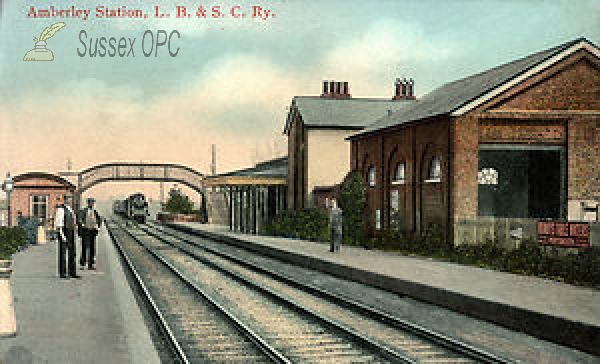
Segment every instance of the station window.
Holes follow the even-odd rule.
[[[370,166],[368,170],[367,177],[368,184],[370,187],[374,187],[376,184],[376,170],[374,166]]]
[[[431,160],[429,167],[428,176],[427,182],[437,182],[441,181],[442,174],[441,167],[441,158],[438,156],[434,156]]]
[[[31,195],[31,212],[32,212],[31,216],[36,218],[45,220],[47,218],[48,208],[48,195]]]
[[[392,182],[392,184],[401,184],[405,183],[406,175],[406,166],[404,162],[400,162],[396,167],[394,178]]]

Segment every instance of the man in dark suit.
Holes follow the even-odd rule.
[[[78,217],[79,229],[79,234],[81,237],[82,251],[81,249],[80,266],[82,270],[87,263],[88,269],[93,270],[95,269],[96,241],[96,236],[97,236],[102,223],[101,218],[94,206],[95,200],[92,198],[87,198],[87,207],[81,210]]]
[[[77,226],[75,213],[74,213],[72,205],[72,196],[65,194],[63,203],[57,208],[55,216],[55,228],[57,229],[59,244],[59,257],[58,266],[60,278],[67,279],[70,277],[75,278],[82,278],[76,274],[76,266],[75,261],[76,257],[75,244],[75,230]],[[67,272],[67,257],[68,259],[68,275]]]

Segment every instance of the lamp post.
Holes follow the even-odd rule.
[[[3,184],[3,189],[6,193],[7,197],[8,209],[8,225],[10,228],[11,224],[11,206],[10,195],[13,189],[14,183],[10,175],[10,173],[7,173],[7,176]]]

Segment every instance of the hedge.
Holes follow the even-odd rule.
[[[28,239],[26,231],[20,227],[0,227],[0,260],[6,260],[11,258],[12,254],[18,251],[27,244]]]
[[[295,211],[287,211],[273,218],[263,229],[262,233],[266,235],[277,236],[315,241],[320,241],[324,242],[330,240],[329,218],[326,210],[315,208]]]
[[[455,246],[440,239],[435,232],[430,230],[422,236],[412,237],[395,236],[389,235],[369,240],[368,247],[402,252],[407,255],[415,255],[436,258],[441,260],[518,274],[536,276],[573,284],[594,287],[600,287],[600,247],[593,247],[569,253],[562,251],[558,248],[547,248],[541,247],[534,241],[523,241],[516,249],[507,249],[498,241],[490,240],[476,244],[464,244]]]

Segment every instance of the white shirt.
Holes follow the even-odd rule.
[[[65,221],[64,214],[64,210],[61,206],[60,208],[57,208],[55,216],[55,229],[64,228],[64,219]],[[72,209],[69,205],[65,205],[68,211],[74,216],[74,213]]]
[[[97,220],[96,219],[96,214],[94,209],[92,208],[87,208],[86,214],[84,222],[85,228],[90,229],[99,229],[99,225]]]

